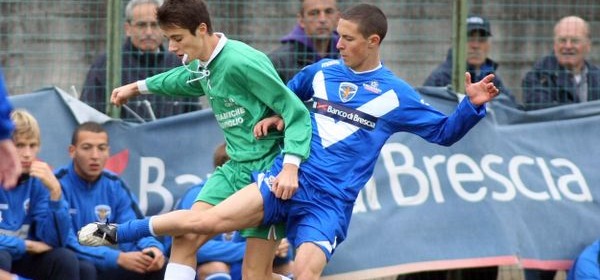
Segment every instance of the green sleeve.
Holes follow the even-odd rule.
[[[255,59],[246,65],[244,76],[248,86],[258,99],[283,118],[285,124],[283,153],[296,155],[304,160],[307,159],[310,151],[310,144],[312,132],[311,120],[308,110],[299,98],[282,82],[270,61],[265,55],[264,59]]]
[[[179,66],[168,71],[150,77],[145,80],[149,92],[156,94],[170,96],[193,97],[204,95],[204,91],[200,82],[194,82],[188,83],[189,80],[195,78],[195,74],[189,72],[183,66]],[[189,66],[194,70],[197,65],[198,61],[196,60]]]

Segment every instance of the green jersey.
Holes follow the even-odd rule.
[[[204,65],[197,60],[190,63],[189,68],[198,71],[191,71],[182,66],[151,77],[138,84],[142,93],[148,92],[172,96],[197,96],[206,95],[217,121],[224,132],[228,155],[231,159],[239,162],[250,161],[270,157],[274,152],[283,149],[284,154],[292,154],[304,159],[308,158],[311,135],[311,123],[308,110],[295,94],[282,83],[267,55],[239,41],[229,40],[222,34],[218,34],[220,40],[209,61]],[[258,140],[253,137],[254,126],[258,121],[275,114],[279,115],[284,119],[285,127],[284,132],[270,132],[268,137]]]

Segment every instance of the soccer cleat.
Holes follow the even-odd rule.
[[[90,246],[109,246],[117,244],[117,226],[118,225],[114,224],[95,222],[87,225],[80,229],[78,233],[78,240],[81,245]]]

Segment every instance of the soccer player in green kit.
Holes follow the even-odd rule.
[[[169,50],[182,58],[183,65],[166,72],[113,89],[111,103],[122,105],[130,98],[141,94],[152,93],[176,96],[207,96],[217,121],[223,130],[227,147],[231,160],[213,173],[197,198],[192,210],[197,211],[207,210],[250,183],[252,171],[267,169],[279,153],[285,153],[284,167],[277,177],[273,190],[285,199],[290,197],[294,189],[298,187],[298,167],[301,161],[308,157],[311,137],[311,123],[308,111],[301,101],[281,81],[272,64],[265,54],[241,42],[229,39],[222,33],[213,32],[209,14],[205,3],[201,0],[167,0],[157,11],[157,18],[160,26],[169,41]],[[281,276],[271,274],[274,254],[278,240],[284,237],[283,225],[275,227],[262,227],[243,230],[243,235],[248,238],[243,273],[245,279],[280,279]],[[164,279],[194,279],[197,249],[212,237],[190,234],[174,237],[170,260]],[[253,135],[254,126],[258,121],[274,114],[281,115],[286,125],[285,130],[277,136],[268,139],[256,140]]]

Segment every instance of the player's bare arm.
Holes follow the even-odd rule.
[[[125,104],[132,97],[134,97],[140,94],[140,92],[136,82],[134,82],[129,84],[116,88],[112,91],[111,98],[111,103],[112,103],[119,106]]]
[[[471,83],[471,76],[469,72],[465,72],[465,90],[472,104],[480,106],[490,101],[494,98],[500,93],[497,87],[493,84],[494,74],[490,74],[485,77],[477,83]]]

